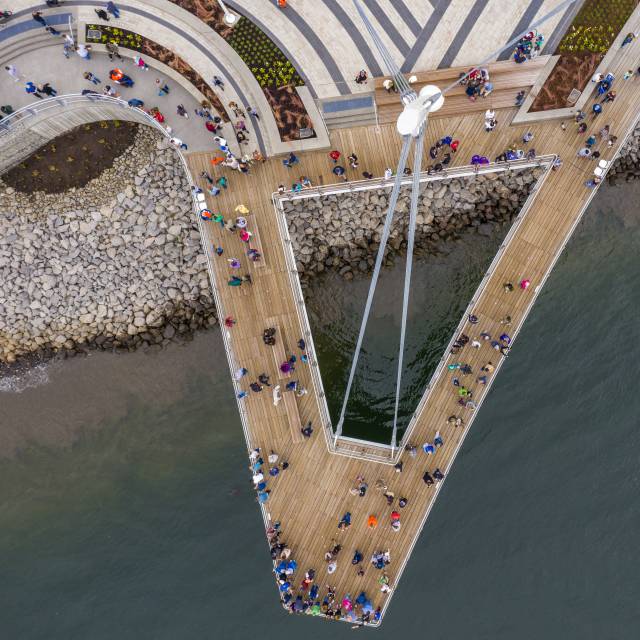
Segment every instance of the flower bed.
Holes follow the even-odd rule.
[[[587,0],[576,15],[554,53],[560,57],[530,108],[532,112],[543,111],[566,107],[569,94],[575,88],[581,91],[588,85],[590,79],[626,22],[637,6],[640,0]]]
[[[195,15],[213,29],[232,47],[247,66],[261,87],[271,107],[282,141],[291,141],[299,139],[301,130],[313,128],[311,120],[302,101],[297,94],[294,87],[303,86],[304,82],[295,67],[278,46],[254,23],[244,15],[239,14],[239,19],[234,27],[229,27],[223,20],[224,14],[216,0],[170,0],[175,4]]]
[[[217,95],[206,82],[187,62],[165,47],[139,34],[123,29],[106,25],[87,24],[86,29],[86,42],[103,44],[112,43],[124,48],[139,52],[145,56],[155,59],[170,67],[186,79],[211,103],[213,107],[225,121],[230,121],[223,105]]]

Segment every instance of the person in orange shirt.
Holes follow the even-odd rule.
[[[368,517],[367,526],[370,528],[376,528],[376,527],[378,523],[377,519],[375,515],[371,515]]]

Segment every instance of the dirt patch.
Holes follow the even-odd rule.
[[[640,0],[586,0],[559,43],[554,53],[561,56],[556,65],[548,77],[531,107],[530,112],[544,111],[567,107],[567,98],[573,88],[584,91],[600,62],[612,45],[620,31],[637,6]]]
[[[530,111],[535,112],[568,107],[567,99],[574,88],[582,91],[587,84],[603,58],[605,54],[597,53],[586,53],[577,55],[562,55],[544,84],[532,105]]]
[[[136,123],[117,121],[101,121],[80,126],[54,139],[36,151],[28,158],[14,167],[2,176],[3,183],[25,193],[40,191],[47,193],[60,193],[72,188],[82,187],[113,165],[114,160],[125,152],[133,143],[138,127]]]
[[[307,137],[316,137],[312,121],[306,110],[304,103],[293,85],[279,88],[263,88],[264,93],[272,109],[280,135],[281,141],[293,141],[301,139],[301,131],[307,130]]]

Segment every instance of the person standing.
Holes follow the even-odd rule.
[[[110,60],[113,60],[114,56],[122,61],[123,59],[119,52],[117,44],[108,42],[105,46]]]
[[[148,64],[138,55],[134,56],[134,62],[138,68],[147,71],[149,68]]]
[[[368,75],[365,69],[361,70],[360,70],[355,79],[356,84],[366,84],[368,79]]]
[[[90,59],[90,50],[88,46],[82,43],[81,43],[77,45],[76,50],[77,55],[82,58],[88,60]]]
[[[105,10],[103,9],[94,9],[95,12],[100,19],[105,21],[109,21],[109,16]]]
[[[341,155],[339,151],[334,149],[329,154],[330,159],[331,159],[334,164],[338,164],[337,163]]]

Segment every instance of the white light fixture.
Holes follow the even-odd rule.
[[[224,15],[223,19],[225,23],[229,26],[233,26],[237,23],[238,19],[237,15],[229,11],[225,4],[222,0],[218,0],[219,5],[224,10]]]

